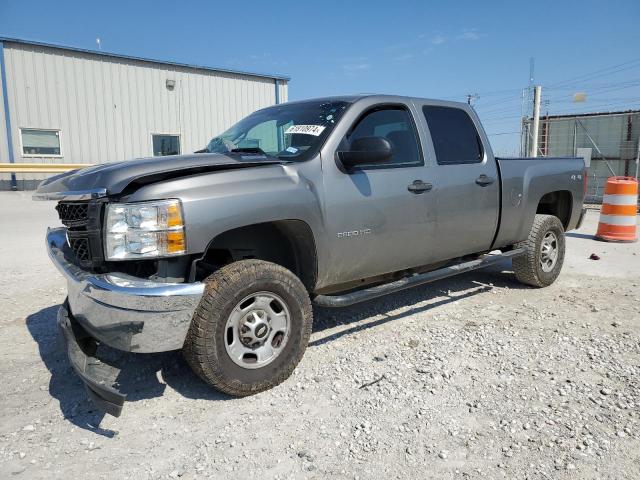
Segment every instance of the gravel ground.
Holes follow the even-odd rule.
[[[556,284],[546,289],[528,289],[515,282],[508,263],[346,309],[315,311],[316,320],[310,346],[294,375],[281,386],[252,397],[237,400],[212,391],[192,374],[179,353],[126,356],[127,371],[123,383],[130,399],[119,419],[99,414],[88,401],[82,385],[72,372],[56,333],[55,313],[65,294],[63,280],[48,262],[41,242],[45,224],[56,224],[52,203],[30,203],[27,193],[0,193],[0,285],[1,329],[0,366],[0,478],[8,478],[160,478],[343,478],[347,479],[392,478],[540,478],[640,478],[640,244],[609,244],[591,240],[599,214],[591,211],[582,230],[570,233],[564,270]],[[587,259],[592,252],[602,257],[597,261]]]

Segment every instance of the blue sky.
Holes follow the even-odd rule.
[[[30,39],[92,49],[100,36],[103,51],[252,71],[291,75],[290,100],[334,94],[376,92],[462,100],[471,92],[480,95],[475,104],[498,154],[517,154],[519,119],[522,107],[522,91],[529,83],[529,57],[535,57],[535,81],[543,86],[543,113],[617,110],[640,107],[640,1],[457,1],[436,1],[288,2],[102,1],[0,0],[0,35]],[[575,92],[586,92],[587,102],[573,103],[572,97]]]

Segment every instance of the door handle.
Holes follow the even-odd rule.
[[[426,183],[421,180],[414,180],[407,188],[409,192],[416,194],[420,194],[430,190],[434,187],[431,183]]]
[[[482,187],[484,187],[494,183],[495,179],[484,174],[481,174],[475,181],[475,183]]]

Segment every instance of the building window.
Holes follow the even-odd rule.
[[[46,156],[57,157],[61,156],[60,130],[55,130],[33,129],[23,128],[19,130],[21,131],[22,153],[25,156]]]
[[[156,156],[176,155],[180,154],[180,139],[179,135],[156,134],[152,134],[152,139],[153,155]]]

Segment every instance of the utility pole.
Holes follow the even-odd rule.
[[[529,62],[529,78],[528,87],[522,92],[521,121],[521,156],[526,156],[531,150],[530,142],[531,144],[532,122],[528,122],[528,115],[525,117],[525,112],[528,106],[532,104],[532,96],[535,74],[535,61],[534,57],[530,57]]]
[[[533,86],[534,79],[535,73],[535,59],[534,57],[530,57],[529,65],[530,69],[529,76],[529,90],[531,90]]]
[[[640,162],[640,136],[638,139],[638,146],[636,159],[635,161],[636,165],[636,169],[635,176],[636,180],[638,179]]]
[[[525,125],[525,120],[526,120],[524,116],[521,116],[520,121],[520,144],[519,155],[520,157],[524,157],[526,156],[525,149],[526,140],[525,133],[526,128]]]
[[[529,62],[529,80],[527,92],[527,96],[526,101],[527,105],[532,105],[532,97],[534,84],[535,80],[534,81],[535,75],[535,61],[534,57],[530,57]]]
[[[541,86],[535,86],[534,91],[533,120],[531,136],[529,148],[529,157],[537,157],[538,147],[538,140],[539,128],[540,114],[541,92]]]

